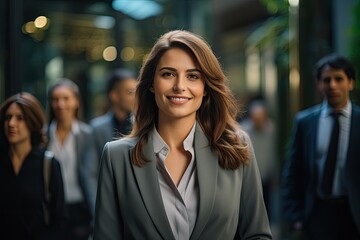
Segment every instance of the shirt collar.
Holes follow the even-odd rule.
[[[321,113],[322,117],[326,117],[330,115],[333,111],[326,100],[325,99],[322,105],[322,109]],[[342,116],[349,118],[351,116],[352,106],[350,99],[347,104],[340,111]]]
[[[74,120],[72,123],[72,127],[71,132],[72,134],[76,135],[80,132],[80,128],[78,120]],[[57,121],[55,120],[54,119],[51,123],[49,128],[50,132],[50,133],[54,133],[57,125]]]
[[[159,153],[161,151],[165,148],[168,150],[169,150],[169,148],[158,132],[155,126],[154,127],[150,133],[150,137],[151,137],[153,141],[153,145],[154,151],[155,153]],[[184,149],[187,151],[189,151],[192,147],[193,149],[194,135],[195,135],[196,121],[188,135],[183,142]]]

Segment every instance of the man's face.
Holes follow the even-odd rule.
[[[344,107],[347,103],[349,99],[349,95],[350,91],[354,88],[354,80],[349,78],[342,69],[335,69],[328,66],[323,69],[319,81],[318,79],[319,88],[322,93],[327,100],[329,105],[334,109],[338,110]]]
[[[112,103],[113,107],[114,107],[121,111],[132,112],[134,107],[135,99],[135,94],[137,83],[136,79],[131,78],[124,80],[120,81],[110,93],[110,99]]]

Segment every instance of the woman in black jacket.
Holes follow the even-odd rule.
[[[43,130],[45,122],[45,114],[39,102],[33,95],[24,92],[14,95],[9,98],[1,105],[0,112],[0,195],[0,239],[60,239],[64,220],[64,195],[62,177],[59,162],[54,158],[47,158],[51,160],[45,160],[45,147],[46,140]],[[44,174],[44,161],[50,161],[49,168],[45,169],[49,177],[45,181]],[[45,201],[45,193],[50,192],[50,197]],[[45,187],[45,183],[48,183],[48,187]]]

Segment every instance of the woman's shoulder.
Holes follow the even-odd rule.
[[[123,138],[109,142],[105,145],[108,149],[132,149],[136,144],[138,142],[138,138],[132,137],[123,137]]]
[[[124,138],[106,143],[103,152],[104,163],[109,164],[115,166],[119,169],[123,169],[117,172],[121,172],[131,166],[131,160],[132,156],[131,152],[132,152],[134,147],[137,142],[137,138],[124,137]]]
[[[92,127],[88,124],[82,121],[77,121],[77,123],[79,127],[79,129],[81,132],[90,133],[92,132]]]

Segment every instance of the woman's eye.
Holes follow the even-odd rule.
[[[170,77],[175,75],[169,72],[165,72],[160,75],[163,77]]]
[[[200,77],[198,75],[194,74],[190,74],[188,77],[191,79],[199,79]]]

